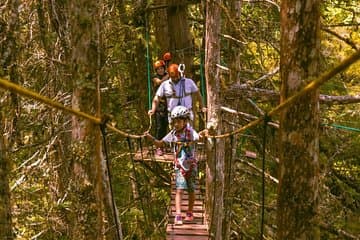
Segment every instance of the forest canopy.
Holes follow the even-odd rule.
[[[204,1],[168,0],[112,1],[79,0],[75,1],[7,1],[0,3],[0,80],[10,82],[50,100],[62,107],[54,106],[0,86],[0,207],[0,239],[165,239],[171,201],[171,183],[172,165],[168,163],[135,161],[133,157],[136,152],[153,146],[141,135],[148,130],[153,134],[155,122],[148,115],[154,91],[151,80],[155,73],[153,63],[167,52],[172,54],[172,62],[185,64],[185,75],[196,83],[208,108],[206,115],[198,114],[199,106],[195,106],[194,128],[200,131],[211,125],[215,135],[231,133],[257,119],[267,119],[267,125],[259,124],[226,138],[205,141],[199,155],[208,157],[199,166],[199,179],[209,213],[216,213],[208,216],[210,233],[218,239],[259,239],[260,230],[265,239],[278,239],[282,223],[278,216],[286,216],[287,212],[278,206],[298,203],[279,189],[286,184],[299,189],[314,187],[308,192],[315,201],[308,205],[316,205],[314,212],[298,212],[299,216],[310,214],[315,224],[297,221],[299,231],[316,228],[313,239],[359,239],[360,179],[359,170],[360,156],[360,61],[353,61],[347,69],[339,72],[314,91],[299,100],[292,109],[267,118],[267,113],[301,90],[314,79],[333,69],[360,49],[360,7],[357,0],[306,1],[315,9],[309,11],[299,2],[299,15],[293,14],[292,1],[242,1],[238,0]],[[288,143],[288,138],[297,143],[304,139],[305,150]],[[88,114],[94,121],[72,113],[65,109]],[[293,35],[284,33],[293,29],[295,23],[300,30]],[[289,183],[280,175],[290,169]],[[290,177],[303,172],[303,177],[299,179]],[[317,162],[318,166],[312,168],[311,163]],[[222,208],[213,207],[220,202]],[[221,162],[221,170],[215,171]]]

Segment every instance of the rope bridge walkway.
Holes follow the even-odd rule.
[[[208,232],[208,226],[207,222],[205,218],[205,211],[203,191],[205,189],[198,179],[196,181],[195,196],[195,200],[193,208],[193,213],[194,219],[191,221],[186,221],[181,225],[175,225],[174,220],[176,215],[175,200],[176,192],[175,175],[171,175],[171,203],[169,209],[169,219],[168,224],[166,228],[166,240],[205,240],[209,239]],[[172,164],[174,160],[174,154],[166,151],[163,155],[156,155],[153,148],[145,148],[145,147],[135,153],[134,154],[134,161],[152,161],[166,163]],[[189,196],[186,190],[182,193],[181,208],[182,216],[185,216],[186,212],[188,209],[188,202]],[[199,162],[206,160],[204,154],[199,154],[197,158]],[[197,143],[197,152],[202,152],[201,148],[203,148],[202,143]]]
[[[171,187],[171,196],[170,219],[168,226],[167,224],[166,233],[167,233],[166,240],[206,240],[209,238],[208,233],[208,225],[205,216],[204,198],[199,181],[196,185],[195,194],[195,200],[193,210],[193,214],[194,218],[193,221],[186,221],[181,225],[175,225],[174,221],[176,213],[175,208],[175,197],[176,193],[175,180],[175,176],[172,176]],[[188,193],[185,191],[182,196],[181,207],[182,216],[184,216],[188,208]]]
[[[338,73],[341,72],[355,62],[360,59],[360,51],[359,50],[336,66],[331,70],[325,73],[305,86],[303,90],[288,98],[276,107],[263,116],[234,131],[214,136],[207,135],[208,138],[223,138],[232,136],[240,133],[263,122],[267,122],[270,117],[279,113],[297,101],[301,97],[319,88],[319,87]],[[128,138],[130,151],[131,152],[130,138],[139,139],[143,138],[144,134],[137,135],[128,133],[120,130],[108,123],[106,119],[93,116],[83,112],[78,111],[74,109],[66,107],[61,104],[39,94],[31,91],[9,81],[0,78],[0,88],[6,89],[17,94],[34,99],[47,105],[69,113],[78,117],[84,118],[97,125],[105,132],[105,127],[127,138]],[[201,188],[196,189],[197,196],[195,208],[196,209],[194,221],[180,226],[175,226],[173,223],[173,218],[171,218],[167,227],[167,239],[208,239],[208,228],[204,216],[205,209],[203,203],[203,197],[200,190]],[[150,160],[151,150],[145,150],[139,155],[135,154],[134,159]],[[174,202],[175,192],[174,181],[172,181],[172,196],[170,213],[174,215]],[[160,158],[157,157],[157,161],[172,162],[174,157],[170,154],[166,154]],[[187,207],[186,198],[188,197],[185,193],[183,197],[182,208],[184,211]]]

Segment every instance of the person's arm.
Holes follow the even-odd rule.
[[[207,110],[204,102],[199,89],[195,83],[192,79],[187,79],[190,80],[188,83],[191,90],[190,91],[192,92],[192,96],[190,96],[194,99],[193,103],[197,101],[199,102],[199,109],[200,111],[205,113]]]
[[[155,95],[152,102],[152,109],[148,111],[148,115],[150,116],[154,114],[158,105],[160,100],[159,101],[159,96],[157,95]]]
[[[166,73],[161,80],[162,82],[168,79],[169,79],[169,75],[170,74]]]
[[[165,142],[162,140],[158,140],[154,137],[148,133],[145,133],[145,136],[149,139],[147,140],[153,141],[154,145],[158,148],[160,148],[164,146],[165,146]]]
[[[165,75],[161,78],[162,79],[155,77],[154,79],[153,77],[153,82],[155,86],[158,86],[162,84],[160,83],[162,83],[169,78],[169,75],[167,74]]]
[[[154,78],[153,79],[153,83],[155,87],[159,86],[163,81],[162,79],[156,77]]]
[[[203,139],[208,137],[209,136],[208,129],[205,129],[203,130],[198,133],[199,137],[199,140],[203,140]]]
[[[201,112],[206,112],[207,110],[207,109],[203,101],[203,99],[201,95],[200,91],[195,92],[194,94],[196,98],[199,103],[199,107]]]

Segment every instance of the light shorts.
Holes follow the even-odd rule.
[[[177,189],[181,189],[186,190],[189,192],[193,192],[195,191],[196,183],[197,169],[196,167],[192,169],[191,175],[187,178],[184,177],[180,171],[180,169],[175,169],[176,188]]]

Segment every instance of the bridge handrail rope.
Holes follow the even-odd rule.
[[[207,138],[220,138],[229,137],[230,135],[234,135],[244,131],[247,129],[252,127],[264,121],[266,117],[271,117],[279,113],[283,110],[288,107],[296,101],[301,97],[310,92],[313,91],[322,85],[338,73],[344,71],[348,67],[355,62],[360,59],[360,52],[359,50],[341,62],[329,71],[324,73],[314,80],[308,84],[300,91],[286,99],[286,100],[278,105],[273,109],[267,113],[267,116],[263,116],[249,123],[238,129],[231,132],[218,135],[208,135]]]
[[[323,125],[336,128],[339,129],[347,130],[349,131],[360,132],[360,129],[358,128],[349,127],[336,124],[328,124],[324,123],[321,125]]]
[[[102,119],[86,113],[65,106],[60,103],[53,100],[47,97],[41,95],[37,93],[25,88],[11,82],[7,80],[0,78],[0,87],[19,94],[26,97],[36,100],[45,104],[72,114],[76,116],[84,118],[90,121],[95,124],[101,125],[103,120]],[[106,123],[106,127],[119,134],[125,137],[136,138],[140,138],[144,137],[144,134],[139,135],[133,134],[128,133],[118,129],[110,124],[111,123]],[[151,118],[150,120],[150,127],[151,125]]]
[[[286,100],[275,107],[275,108],[268,112],[267,116],[271,117],[279,113],[283,110],[288,107],[301,97],[319,87],[338,73],[341,72],[355,62],[360,59],[360,51],[358,50],[336,66],[329,71],[324,73],[304,87],[302,90],[286,99]],[[87,119],[96,124],[101,124],[102,120],[89,114],[70,108],[66,107],[63,105],[46,97],[32,91],[24,88],[7,80],[0,78],[0,87],[11,91],[30,98],[37,100],[48,105],[56,108],[73,114],[79,117]],[[206,135],[207,138],[223,138],[228,137],[231,135],[235,135],[264,121],[264,116],[259,118],[238,129],[231,132],[218,135]],[[136,138],[140,138],[145,137],[145,134],[138,135],[125,132],[120,130],[108,123],[105,126],[109,129],[125,137]]]

